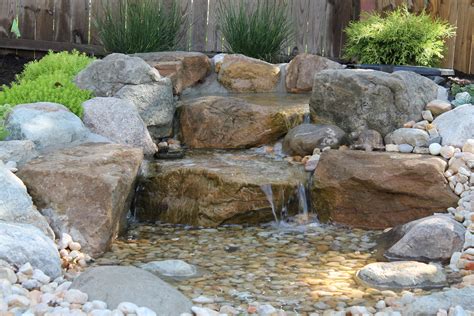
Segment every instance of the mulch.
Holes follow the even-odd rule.
[[[5,55],[0,55],[0,87],[3,85],[9,85],[15,79],[15,75],[20,73],[23,69],[25,64],[31,61],[31,59],[26,58],[18,56],[11,54]]]

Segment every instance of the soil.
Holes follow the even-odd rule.
[[[18,56],[11,54],[6,55],[0,55],[0,91],[2,85],[9,85],[15,79],[15,75],[19,73],[23,70],[25,64],[31,61],[31,59],[26,58]]]

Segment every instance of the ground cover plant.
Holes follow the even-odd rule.
[[[411,13],[405,6],[393,11],[384,16],[378,13],[370,13],[360,20],[351,22],[345,30],[348,39],[345,48],[345,57],[363,64],[381,64],[404,65],[437,66],[442,58],[445,51],[445,40],[455,35],[455,29],[447,22],[432,17],[425,12],[419,14]]]
[[[287,14],[288,10],[287,5],[283,3],[277,3],[269,1],[261,2],[259,1],[254,11],[249,12],[243,1],[240,1],[240,5],[236,6],[232,4],[228,5],[222,2],[218,8],[218,14],[222,32],[225,40],[225,48],[232,53],[237,53],[271,62],[274,62],[279,54],[283,51],[286,44],[294,37],[294,32]]]
[[[101,40],[107,51],[112,52],[129,54],[134,53],[147,52],[166,51],[175,49],[183,34],[182,26],[187,18],[181,14],[176,0],[167,8],[162,2],[155,0],[119,0],[116,8],[111,8],[104,5],[104,17],[95,21],[98,28]]]

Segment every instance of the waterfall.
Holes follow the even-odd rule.
[[[277,225],[279,224],[279,220],[277,216],[276,211],[275,205],[273,197],[273,193],[271,184],[265,184],[260,186],[271,206],[272,212],[275,219],[275,221]]]

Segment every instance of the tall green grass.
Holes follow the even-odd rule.
[[[236,0],[228,4],[221,2],[218,8],[218,16],[221,28],[225,41],[225,48],[232,53],[238,53],[270,62],[274,62],[282,52],[286,45],[294,37],[294,31],[287,13],[287,4],[280,2],[254,0],[258,2],[255,11],[249,12],[243,1]]]
[[[117,0],[117,6],[110,6],[103,5],[104,14],[103,18],[97,19],[95,23],[99,31],[99,36],[106,50],[112,52],[129,54],[145,52],[164,51],[175,49],[183,34],[182,26],[188,17],[183,16],[178,6],[177,0],[171,6],[167,7],[160,0]]]

